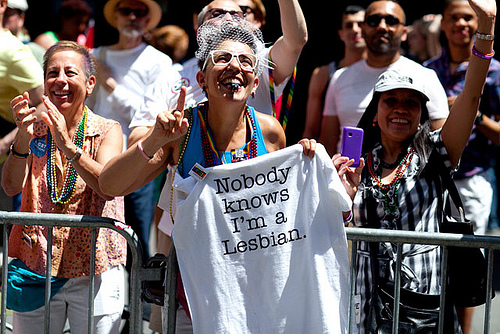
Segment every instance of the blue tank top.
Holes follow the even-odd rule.
[[[203,152],[200,128],[201,125],[196,106],[191,109],[192,121],[190,125],[191,128],[186,148],[182,158],[182,163],[179,167],[180,174],[185,178],[189,176],[189,172],[193,166],[197,163],[205,167],[206,165]],[[248,106],[248,110],[255,123],[257,144],[257,157],[268,153],[256,113],[253,107]],[[219,152],[225,163],[231,163],[231,151],[225,151],[223,152]],[[242,149],[246,147],[247,143],[240,148]]]

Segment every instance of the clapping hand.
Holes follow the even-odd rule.
[[[65,117],[58,109],[49,99],[47,96],[43,96],[42,100],[47,110],[41,113],[41,117],[43,121],[47,124],[57,147],[61,149],[67,157],[69,153],[67,149],[68,149],[72,142],[72,139],[68,131]]]
[[[29,93],[25,92],[23,95],[19,95],[12,99],[10,103],[11,108],[13,112],[13,117],[16,124],[21,131],[27,133],[31,135],[33,134],[33,128],[32,124],[40,119],[35,113],[37,108],[33,107],[29,107]]]

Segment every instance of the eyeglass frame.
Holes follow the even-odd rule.
[[[204,62],[202,70],[203,71],[206,69],[208,62],[209,59],[211,59],[214,66],[228,66],[233,60],[236,57],[238,63],[243,72],[255,72],[256,68],[257,68],[259,63],[259,59],[255,54],[246,52],[238,53],[233,52],[225,50],[213,50],[211,51],[210,51],[207,57]],[[231,55],[231,59],[226,63],[222,64],[216,62],[214,58],[214,54],[217,52],[221,52],[221,51],[227,53]],[[252,68],[250,69],[245,68],[245,67],[241,62],[239,58],[242,55],[247,55],[251,56],[255,58],[255,62]]]
[[[394,27],[403,24],[400,19],[393,15],[389,14],[385,15],[379,14],[372,14],[365,17],[365,22],[368,26],[372,27],[376,27],[380,25],[381,21],[384,20],[385,24],[391,27]],[[376,16],[376,21],[370,20],[370,18],[375,18]]]
[[[237,18],[244,19],[246,15],[245,12],[241,11],[231,10],[227,10],[220,8],[212,8],[207,10],[207,14],[211,15],[210,16],[209,19],[215,18],[229,13],[232,16],[239,17]],[[216,15],[213,14],[213,11],[220,11],[220,14]]]

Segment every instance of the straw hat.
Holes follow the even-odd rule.
[[[152,0],[136,0],[141,2],[148,8],[149,16],[149,21],[146,27],[147,31],[151,30],[156,27],[159,23],[161,19],[162,15],[162,11],[160,5],[156,1]],[[114,14],[116,7],[121,0],[109,0],[105,5],[103,10],[104,16],[106,20],[111,26],[116,28],[116,24]]]

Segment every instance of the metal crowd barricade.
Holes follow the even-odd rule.
[[[52,245],[52,227],[64,227],[87,228],[91,229],[91,254],[90,263],[95,263],[95,248],[98,228],[108,228],[117,232],[126,239],[132,254],[132,262],[129,283],[129,306],[130,316],[129,321],[131,333],[142,333],[142,314],[141,285],[143,281],[155,281],[161,279],[161,268],[144,268],[142,261],[142,251],[137,237],[130,227],[118,221],[107,218],[77,215],[13,212],[0,211],[0,222],[3,226],[3,256],[2,277],[1,316],[0,333],[5,334],[7,329],[6,314],[6,303],[7,295],[6,291],[7,281],[8,247],[8,235],[9,227],[13,225],[39,225],[48,227],[47,245]],[[94,334],[94,290],[95,268],[91,265],[90,270],[88,324],[88,334]],[[50,323],[50,307],[45,307],[44,333],[49,333]],[[46,280],[45,293],[45,306],[50,303],[51,288],[50,280]],[[47,252],[47,266],[46,277],[51,277],[51,252]]]
[[[485,305],[484,334],[490,333],[490,320],[491,308],[494,250],[500,249],[500,237],[492,236],[476,236],[446,233],[437,233],[358,228],[346,227],[347,240],[352,240],[350,277],[351,281],[349,329],[351,334],[355,319],[354,304],[355,288],[357,241],[390,242],[397,245],[394,301],[392,334],[397,334],[399,330],[399,323],[400,281],[403,244],[414,244],[437,245],[443,247],[442,264],[447,263],[448,255],[448,247],[455,246],[484,249],[487,262],[487,301]],[[169,268],[165,294],[170,297],[167,306],[175,306],[168,308],[167,323],[167,334],[175,334],[175,313],[177,306],[175,302],[176,286],[175,282],[176,276],[174,268],[176,264],[169,262]],[[439,323],[439,333],[443,333],[444,319],[444,308],[445,296],[441,293]],[[443,292],[446,288],[447,268],[443,264],[441,283]],[[175,250],[173,246],[169,261],[175,258]]]
[[[346,228],[347,238],[352,241],[351,258],[351,271],[350,276],[351,280],[350,309],[349,328],[353,327],[355,315],[354,306],[357,242],[361,241],[384,242],[390,242],[397,245],[397,249],[395,277],[394,306],[393,313],[394,315],[392,333],[394,334],[398,333],[399,325],[400,279],[401,275],[402,247],[403,244],[414,244],[437,245],[443,247],[441,286],[442,291],[445,291],[446,287],[447,268],[446,264],[448,259],[448,247],[454,246],[484,249],[487,262],[487,296],[484,313],[484,334],[490,333],[490,322],[494,257],[494,250],[500,249],[500,237],[492,236],[477,236],[446,233],[437,233],[391,230],[360,228]],[[439,333],[443,333],[444,317],[445,294],[441,294],[440,303],[439,326]]]

